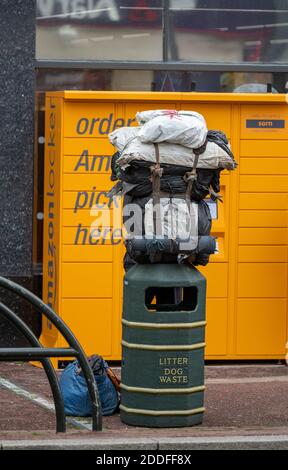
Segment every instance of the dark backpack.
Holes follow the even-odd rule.
[[[86,382],[78,361],[74,361],[65,368],[61,375],[60,382],[60,387],[63,395],[64,405],[66,415],[75,416],[91,416],[91,403]],[[97,355],[93,355],[87,358],[94,375],[98,389],[102,412],[103,416],[111,415],[118,409],[119,403],[119,381],[113,372],[108,366],[101,356]]]

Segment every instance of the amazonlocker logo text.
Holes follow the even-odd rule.
[[[54,309],[56,300],[56,284],[55,280],[56,270],[56,255],[55,232],[55,185],[56,176],[55,173],[55,166],[57,154],[56,135],[57,118],[56,117],[56,105],[51,98],[50,102],[48,118],[49,119],[48,150],[48,186],[46,194],[46,200],[48,204],[47,236],[47,276],[46,280],[47,284],[46,288],[47,290],[47,302],[48,306]],[[50,330],[52,326],[47,318],[47,326]]]

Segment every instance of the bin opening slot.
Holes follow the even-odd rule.
[[[198,291],[197,287],[194,286],[190,287],[150,287],[146,289],[145,294],[145,304],[148,311],[153,312],[193,311],[196,308],[198,299]]]

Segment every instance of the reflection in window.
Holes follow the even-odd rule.
[[[55,69],[57,68],[47,69],[40,68],[36,70],[36,87],[38,92],[55,91],[60,90],[95,90],[140,91],[150,91],[152,83],[154,80],[154,72],[151,70],[108,70],[86,69],[77,69],[69,68]]]
[[[37,0],[37,23],[36,56],[39,59],[101,60],[162,60],[162,0],[49,0]]]
[[[171,60],[182,60],[202,62],[287,62],[288,56],[288,2],[284,0],[224,0],[171,0],[170,4],[169,27],[169,48]]]
[[[163,39],[162,28],[165,20],[166,33],[164,41],[168,41],[169,59],[177,61],[212,62],[226,62],[279,63],[288,62],[288,0],[191,0],[146,0],[37,0],[37,30],[36,55],[38,59],[102,60],[153,61],[163,59]],[[164,15],[163,5],[168,8],[168,15]]]
[[[234,72],[221,72],[214,71],[210,72],[182,71],[155,71],[153,81],[155,85],[155,91],[174,92],[181,91],[188,92],[192,91],[201,92],[241,92],[262,93],[267,91],[267,84],[272,84],[272,91],[282,93],[286,92],[286,83],[288,78],[288,74],[284,73]]]

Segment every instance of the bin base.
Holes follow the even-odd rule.
[[[202,412],[192,415],[188,416],[149,416],[132,413],[128,413],[121,410],[120,414],[120,418],[123,423],[134,426],[143,427],[163,428],[186,427],[202,424],[203,418],[204,413]]]

